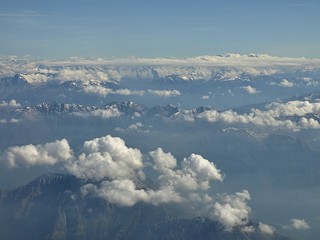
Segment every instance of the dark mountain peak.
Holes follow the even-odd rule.
[[[158,106],[153,107],[148,111],[148,115],[150,116],[159,115],[167,117],[170,117],[176,113],[180,111],[181,110],[177,107],[171,104],[168,104],[164,106],[156,105]]]
[[[299,94],[294,96],[290,98],[285,100],[285,102],[298,100],[299,101],[304,101],[315,102],[319,102],[320,100],[320,91],[314,91],[314,92],[303,94]]]
[[[21,89],[21,90],[26,88],[26,87],[30,85],[30,83],[20,74],[16,74],[12,77],[7,77],[0,79],[0,87],[6,89],[10,87],[15,87],[13,88]]]
[[[52,197],[57,196],[62,192],[68,190],[74,192],[78,191],[81,185],[81,181],[74,176],[68,174],[56,173],[45,173],[28,183],[12,191],[12,193],[15,197],[16,200],[21,200],[29,196],[33,196],[48,195]]]
[[[59,103],[55,101],[56,102],[48,103],[42,103],[34,107],[37,111],[42,112],[49,114],[56,113],[63,113],[82,112],[86,112],[91,111],[97,109],[96,107],[90,107],[79,104],[71,104]]]
[[[155,82],[155,83],[163,85],[168,84],[172,84],[176,83],[179,84],[187,82],[188,81],[185,81],[182,77],[177,74],[172,74],[170,75],[169,75],[161,77],[157,77],[152,80]]]
[[[197,108],[196,107],[195,111],[197,114],[204,113],[202,112],[213,110],[209,107],[202,106]]]
[[[12,83],[16,85],[23,83],[26,84],[29,82],[20,74],[15,74],[13,78],[12,79]]]
[[[106,106],[116,108],[121,112],[128,114],[132,114],[136,113],[143,114],[145,113],[146,107],[142,105],[135,103],[131,101],[123,101],[121,102],[112,102],[106,105]]]

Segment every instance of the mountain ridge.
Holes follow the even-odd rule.
[[[173,239],[189,240],[197,238],[204,239],[219,239],[229,240],[233,239],[244,240],[290,239],[276,234],[272,237],[261,233],[257,230],[253,233],[245,233],[236,228],[230,232],[225,232],[217,222],[205,218],[183,219],[176,218],[166,207],[143,204],[138,204],[130,208],[120,207],[93,196],[85,197],[81,196],[80,187],[84,182],[70,175],[53,173],[46,173],[25,185],[10,191],[0,200],[0,211],[1,215],[0,224],[0,238],[5,239],[80,239]],[[20,231],[13,231],[19,227]]]

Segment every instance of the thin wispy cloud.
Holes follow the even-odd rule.
[[[7,12],[0,12],[0,17],[5,18],[34,18],[49,17],[50,15],[38,13],[33,11],[9,11]]]

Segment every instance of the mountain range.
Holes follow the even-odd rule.
[[[289,235],[293,239],[318,239],[319,205],[320,164],[319,137],[320,121],[319,60],[272,57],[265,55],[231,55],[205,56],[183,59],[142,59],[138,58],[122,59],[102,59],[36,60],[0,57],[0,190],[0,235],[0,239],[224,239],[253,240],[289,239],[280,235]],[[115,201],[100,194],[104,187],[116,187],[119,179],[92,180],[97,176],[91,173],[91,180],[80,179],[88,170],[103,170],[103,165],[111,163],[140,177],[146,181],[132,184],[136,187],[130,190],[135,194],[143,192],[144,196],[131,207],[123,207]],[[178,204],[159,204],[150,197],[161,186],[175,186],[169,197],[178,194],[193,201],[191,214]],[[216,168],[222,181],[210,182],[209,190],[205,180],[208,168]],[[197,179],[196,190],[186,195],[184,182]],[[216,210],[220,207],[222,215],[212,211],[195,210],[201,201],[209,201],[204,206]],[[98,191],[85,195],[81,190],[83,186],[92,183]],[[127,167],[128,155],[139,160],[134,171]],[[236,217],[242,215],[229,230],[226,216]],[[203,161],[208,165],[200,171]]]

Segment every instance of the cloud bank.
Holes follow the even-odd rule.
[[[205,111],[196,116],[196,118],[205,120],[213,123],[218,122],[222,122],[228,124],[249,124],[268,127],[276,127],[294,130],[305,129],[316,129],[320,128],[320,124],[317,117],[320,113],[320,103],[318,102],[313,103],[308,101],[290,101],[286,103],[274,103],[267,105],[265,110],[251,109],[249,113],[245,114],[238,114],[237,112],[230,110],[220,112],[215,110],[211,110]]]

